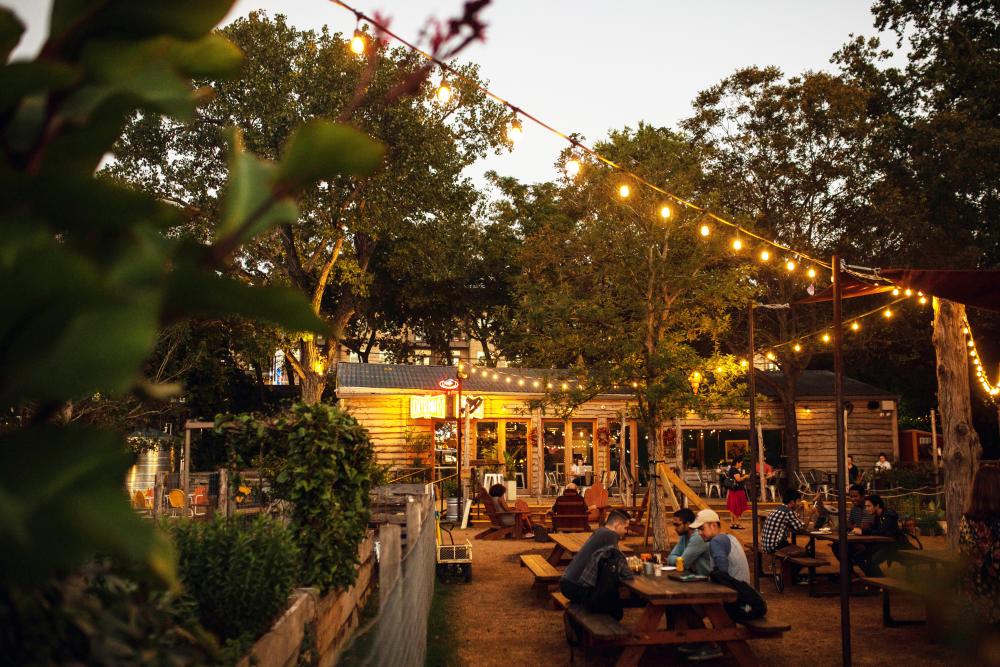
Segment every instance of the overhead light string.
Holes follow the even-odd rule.
[[[996,384],[989,380],[984,364],[978,351],[969,321],[966,317],[963,322],[963,333],[965,337],[969,356],[975,372],[977,380],[982,388],[991,398],[995,399],[1000,393],[1000,377]]]
[[[702,214],[713,221],[737,231],[737,235],[742,234],[804,260],[825,268],[832,270],[830,263],[749,230],[714,213],[649,181],[635,172],[607,158],[592,148],[519,107],[485,87],[479,82],[468,77],[453,67],[390,30],[387,26],[340,0],[329,0],[373,26],[380,32],[390,37],[436,65],[456,79],[460,79],[474,87],[490,98],[511,110],[514,116],[507,129],[507,139],[513,144],[524,135],[520,118],[525,118],[567,142],[577,149],[611,168],[620,172],[636,182],[668,198],[676,204]],[[618,188],[619,196],[624,199],[631,195],[631,188],[626,184],[620,184]],[[570,159],[576,162],[573,168],[567,167],[567,173],[574,177],[579,171],[580,162],[577,156]],[[758,255],[762,262],[770,261],[771,253],[765,249]],[[790,271],[794,270],[795,262],[788,258],[783,264]],[[815,278],[815,271],[810,269],[809,278]],[[700,230],[702,237],[707,226],[703,224]]]

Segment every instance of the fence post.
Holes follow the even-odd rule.
[[[163,490],[165,482],[165,477],[167,473],[164,470],[156,473],[154,480],[154,490],[152,512],[152,516],[155,520],[160,512],[163,500]]]
[[[219,470],[218,511],[224,516],[228,518],[230,515],[230,497],[229,488],[228,469],[223,468]]]
[[[407,496],[406,517],[407,545],[407,554],[415,547],[421,531],[422,515],[422,503],[412,496]]]
[[[401,569],[401,526],[392,524],[385,524],[379,527],[380,556],[379,561],[379,585],[380,607],[386,605],[393,586],[400,577]]]

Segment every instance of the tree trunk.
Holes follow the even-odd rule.
[[[324,391],[326,387],[327,378],[325,374],[319,374],[309,370],[301,380],[301,399],[303,403],[310,404],[315,404],[320,402]]]
[[[650,514],[650,524],[653,535],[653,547],[657,550],[666,550],[670,543],[668,529],[671,519],[671,512],[668,507],[668,500],[662,484],[664,480],[660,480],[654,464],[649,471]],[[657,420],[648,420],[645,424],[649,441],[649,451],[653,461],[666,461],[665,444],[662,439],[662,424]]]
[[[786,483],[791,484],[794,479],[794,473],[799,470],[800,463],[796,406],[795,380],[793,377],[790,390],[786,385],[786,392],[782,392],[781,398],[784,421],[784,448],[786,457],[785,464],[785,477]]]
[[[968,367],[968,350],[963,332],[965,309],[963,305],[934,297],[934,309],[933,339],[937,363],[938,401],[944,443],[943,448],[944,493],[949,547],[956,550],[958,544],[958,524],[966,507],[981,448],[979,437],[972,425],[972,419]]]

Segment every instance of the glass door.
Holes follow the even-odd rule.
[[[563,421],[543,421],[543,446],[544,468],[547,477],[551,474],[556,485],[565,484],[564,477],[565,430]],[[545,480],[545,485],[549,486],[549,479]]]
[[[507,462],[513,460],[515,467],[515,478],[517,482],[518,488],[528,488],[528,469],[527,462],[529,458],[530,448],[528,441],[528,422],[506,421],[504,425],[505,444],[504,455]]]
[[[572,429],[572,455],[573,467],[572,474],[574,483],[589,486],[593,484],[594,461],[593,454],[593,422],[579,422],[575,421],[571,423]]]

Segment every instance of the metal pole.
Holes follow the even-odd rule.
[[[834,379],[836,434],[836,439],[838,490],[838,538],[841,622],[842,664],[846,667],[852,665],[851,648],[850,600],[851,569],[847,539],[847,511],[845,437],[843,406],[842,309],[842,281],[839,255],[834,255],[832,259],[833,299],[834,367],[835,374]]]
[[[463,404],[462,393],[462,387],[463,381],[461,377],[461,373],[456,373],[456,377],[458,384],[458,405],[456,411],[456,420],[458,424],[458,429],[457,433],[458,437],[456,457],[456,473],[458,485],[458,500],[459,522],[461,522],[464,515],[463,491],[461,471],[462,467],[463,434],[462,421]]]
[[[754,305],[751,300],[748,310],[748,373],[749,411],[749,441],[753,459],[759,466],[759,441],[757,437],[756,422],[756,389],[754,359],[755,352],[754,333]],[[760,572],[762,561],[759,544],[758,531],[758,500],[756,484],[757,475],[762,473],[762,467],[755,472],[751,466],[751,492],[752,530],[753,550],[755,562],[754,573],[754,588],[759,589]]]

